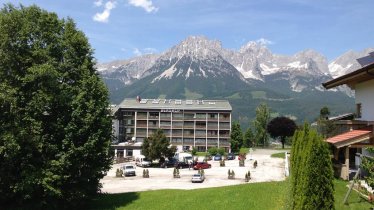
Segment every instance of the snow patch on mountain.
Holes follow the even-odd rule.
[[[296,61],[291,63],[290,63],[286,66],[290,67],[295,68],[307,68],[308,67],[307,63],[303,64],[302,65],[300,61]]]
[[[341,76],[343,72],[347,72],[353,65],[352,63],[347,64],[349,65],[344,66],[340,65],[335,62],[333,62],[329,64],[329,66],[330,72],[332,77],[335,78]]]
[[[167,78],[171,79],[177,70],[175,67],[176,63],[173,65],[168,69],[167,69],[161,74],[153,79],[151,83],[153,83],[163,78]]]
[[[263,75],[268,75],[276,73],[281,69],[275,64],[273,64],[273,67],[269,67],[266,65],[262,63],[261,62],[260,66],[263,71],[262,72]]]

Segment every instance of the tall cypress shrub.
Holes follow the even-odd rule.
[[[333,170],[328,147],[323,140],[322,136],[318,135],[316,131],[310,129],[309,125],[304,125],[303,131],[297,131],[294,136],[294,141],[292,146],[291,163],[291,183],[292,209],[334,209],[334,199],[333,195],[334,191],[333,180]]]
[[[306,179],[304,185],[304,198],[303,205],[304,209],[316,209],[320,210],[325,209],[334,209],[334,196],[333,173],[332,164],[328,147],[327,143],[323,141],[323,138],[314,131],[312,134],[310,141],[314,143],[314,146],[310,148],[309,156],[306,161],[306,166],[305,175]]]

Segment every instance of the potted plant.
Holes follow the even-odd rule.
[[[179,169],[175,168],[174,167],[173,173],[173,177],[176,178],[180,178],[180,176]]]
[[[229,168],[228,173],[228,179],[235,179],[235,174],[234,170],[229,171],[231,170]]]
[[[253,167],[256,168],[258,164],[256,159],[253,164]]]
[[[220,166],[223,167],[225,166],[225,160],[221,160],[220,162]]]
[[[248,171],[245,175],[245,182],[249,182],[250,178],[251,179],[250,175],[251,177],[250,171]]]
[[[143,169],[143,178],[149,178],[149,170],[147,169]]]
[[[122,177],[123,175],[123,170],[122,169],[118,169],[117,167],[116,173],[116,177]]]
[[[240,159],[239,161],[239,165],[240,167],[244,167],[245,165],[245,160],[244,159]]]

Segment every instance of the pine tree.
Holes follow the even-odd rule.
[[[266,128],[268,123],[270,119],[270,111],[267,105],[263,103],[264,104],[260,104],[256,109],[256,116],[253,122],[254,132],[254,137],[257,147],[260,143],[261,144],[264,146],[268,144],[268,141],[269,137]]]
[[[238,122],[233,122],[232,125],[232,129],[230,139],[231,151],[234,152],[239,152],[240,149],[243,144],[243,134],[241,130],[240,125]]]
[[[243,141],[243,146],[247,148],[249,148],[253,146],[253,135],[252,130],[249,126],[245,133]]]

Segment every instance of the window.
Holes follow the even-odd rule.
[[[357,103],[359,104],[356,104],[356,112],[357,118],[361,118],[362,116],[362,108],[361,103]]]

